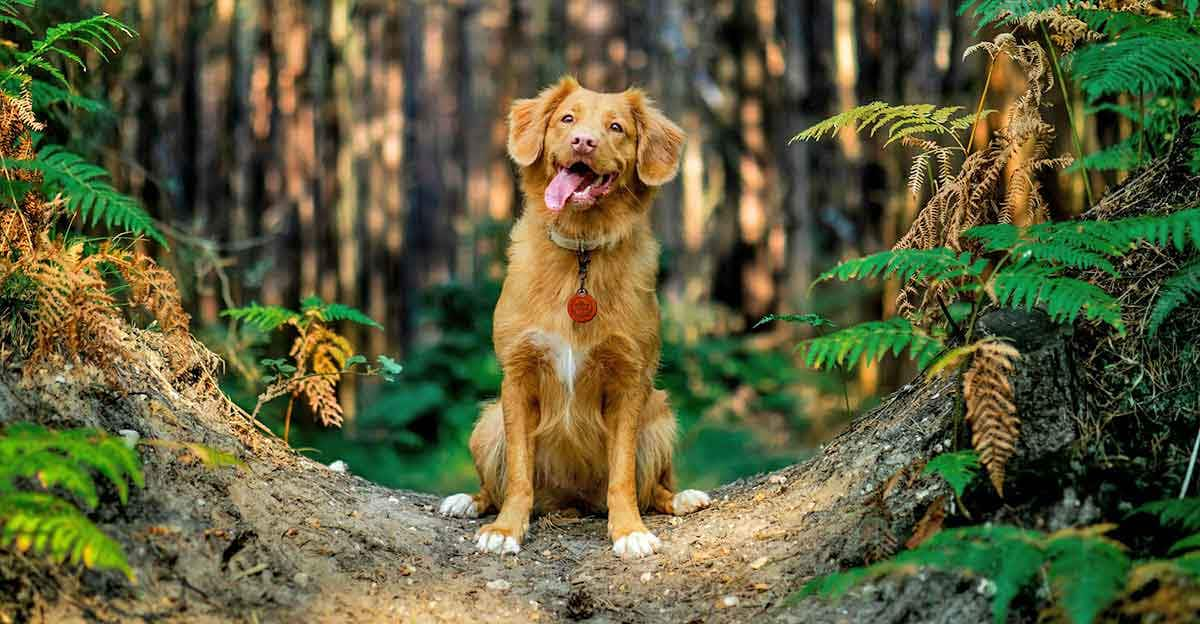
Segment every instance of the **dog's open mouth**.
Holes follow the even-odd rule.
[[[551,211],[558,212],[568,203],[584,206],[591,205],[609,192],[616,177],[616,173],[599,174],[582,162],[577,162],[568,167],[562,167],[548,185],[545,194],[545,204]]]

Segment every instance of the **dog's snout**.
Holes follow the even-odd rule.
[[[581,154],[589,154],[594,151],[597,145],[597,140],[593,135],[583,132],[575,132],[571,138],[571,144],[574,151]]]

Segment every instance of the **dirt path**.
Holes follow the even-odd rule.
[[[122,541],[139,578],[136,588],[111,574],[57,570],[12,555],[0,554],[0,611],[19,621],[214,621],[291,622],[379,621],[454,622],[486,621],[701,622],[980,621],[987,618],[988,600],[952,579],[940,584],[888,582],[836,604],[814,599],[787,606],[784,600],[813,575],[856,564],[905,540],[930,500],[945,492],[943,483],[908,468],[944,448],[954,403],[951,381],[911,384],[859,419],[810,461],[771,474],[731,483],[715,492],[713,507],[684,518],[649,516],[646,523],[665,542],[661,554],[642,560],[622,560],[612,555],[603,518],[542,517],[535,520],[521,554],[502,558],[474,552],[473,535],[481,520],[446,519],[435,513],[435,496],[388,489],[295,455],[278,441],[259,432],[209,387],[173,381],[170,388],[146,382],[144,390],[117,394],[98,385],[71,382],[82,373],[0,384],[0,422],[27,419],[53,426],[97,426],[111,431],[134,429],[145,439],[200,443],[237,454],[246,464],[237,468],[207,468],[179,447],[142,445],[147,484],[126,507],[105,505],[97,518],[102,528]],[[1052,346],[1025,358],[1036,367],[1052,365]],[[1063,398],[1044,391],[1025,393],[1053,404]],[[132,370],[129,380],[151,379]],[[1038,434],[1023,436],[1036,446]]]

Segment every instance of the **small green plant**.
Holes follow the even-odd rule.
[[[963,450],[961,451],[941,453],[928,461],[922,471],[922,475],[938,475],[944,479],[954,492],[956,497],[960,500],[967,486],[977,477],[980,466],[978,454],[972,450]]]
[[[33,423],[12,424],[0,432],[0,538],[0,546],[44,555],[52,561],[99,569],[118,570],[133,582],[134,575],[119,543],[103,533],[75,505],[90,511],[101,503],[93,472],[101,474],[114,488],[121,503],[127,503],[131,484],[144,487],[143,475],[138,455],[121,440],[93,429],[50,431]],[[78,502],[74,504],[56,492],[61,492]],[[32,484],[39,486],[39,490],[29,491]]]
[[[337,303],[328,303],[314,295],[303,300],[299,311],[275,305],[260,305],[256,303],[223,311],[221,315],[251,326],[262,332],[269,332],[289,327],[297,333],[287,358],[267,358],[260,362],[268,374],[261,379],[269,385],[259,394],[252,416],[256,419],[263,405],[283,396],[289,396],[283,435],[285,442],[289,438],[291,417],[295,400],[303,397],[315,417],[325,426],[342,426],[343,410],[337,395],[337,384],[343,375],[379,376],[393,382],[403,368],[388,356],[379,355],[376,367],[369,366],[364,356],[353,353],[353,347],[346,338],[329,327],[330,322],[346,321],[382,330],[380,324],[355,308]]]

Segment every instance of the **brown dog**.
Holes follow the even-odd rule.
[[[621,93],[597,93],[566,77],[534,98],[515,101],[509,117],[508,152],[520,167],[526,208],[512,230],[508,271],[494,316],[494,345],[504,372],[500,400],[485,407],[471,437],[470,448],[482,486],[478,495],[457,494],[444,499],[440,510],[444,515],[474,517],[499,507],[497,521],[480,528],[478,550],[499,553],[519,551],[531,512],[573,507],[609,512],[609,532],[617,555],[651,555],[661,544],[640,519],[642,509],[682,515],[710,505],[709,496],[694,489],[674,494],[672,455],[676,425],[663,391],[652,388],[660,354],[659,311],[655,290],[659,247],[651,231],[649,207],[656,188],[675,177],[685,135],[635,88]]]

